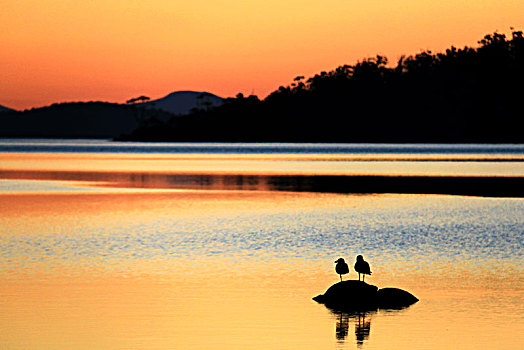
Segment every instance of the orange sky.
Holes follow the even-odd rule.
[[[56,102],[97,100],[119,102],[143,94],[155,99],[177,90],[209,91],[225,98],[241,92],[264,97],[281,85],[288,85],[296,75],[308,76],[381,53],[394,62],[402,54],[413,54],[425,49],[439,51],[451,46],[474,46],[483,35],[497,31],[509,34],[511,27],[524,30],[524,1],[518,0],[277,0],[81,0],[2,0],[0,4],[0,105],[20,109],[42,106]]]

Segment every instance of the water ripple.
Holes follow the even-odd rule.
[[[54,232],[33,232],[21,234],[12,226],[2,228],[0,239],[0,264],[6,268],[24,268],[42,265],[115,264],[125,266],[143,262],[214,258],[246,259],[256,257],[268,262],[296,258],[311,260],[330,260],[340,255],[347,256],[363,253],[372,257],[375,264],[397,265],[416,260],[418,265],[447,264],[459,261],[474,264],[491,261],[523,267],[524,201],[511,199],[488,199],[435,196],[336,196],[337,205],[301,208],[301,207],[254,210],[249,209],[206,216],[153,217],[144,221],[139,217],[111,223],[86,220],[75,228],[55,226],[43,228]]]

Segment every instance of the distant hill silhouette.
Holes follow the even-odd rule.
[[[16,110],[0,105],[0,113],[5,112],[13,112]]]
[[[174,116],[165,112],[154,110],[146,111],[141,107],[102,102],[74,102],[55,104],[50,106],[28,110],[21,112],[10,112],[0,113],[0,137],[34,137],[57,138],[113,138],[122,134],[131,132],[139,125],[148,125],[144,120],[154,121],[162,119],[166,120]]]
[[[121,138],[129,140],[182,141],[309,142],[494,142],[524,143],[524,134],[520,126],[524,118],[522,99],[524,94],[524,38],[521,31],[513,31],[509,40],[504,34],[495,33],[485,36],[476,48],[465,47],[461,49],[452,47],[441,53],[424,52],[411,56],[401,57],[396,66],[388,66],[388,58],[381,56],[364,59],[353,65],[341,66],[330,72],[322,72],[308,79],[298,76],[291,85],[281,87],[262,100],[255,96],[228,98],[221,106],[193,111],[186,116],[159,123],[142,125],[131,134]]]
[[[19,112],[14,110],[0,108],[0,127],[0,137],[34,137],[57,138],[113,138],[130,133],[138,127],[149,127],[164,123],[180,114],[186,114],[193,109],[198,108],[207,109],[220,104],[223,99],[210,93],[186,91],[172,93],[163,98],[144,103],[132,104],[120,104],[101,102],[79,102],[57,103],[50,106],[35,108]]]
[[[188,114],[193,108],[200,108],[204,109],[216,106],[222,104],[223,99],[213,94],[206,92],[184,91],[177,91],[159,99],[146,102],[145,105],[150,106],[154,106],[154,108],[160,109],[178,115]]]

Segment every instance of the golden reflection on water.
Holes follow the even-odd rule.
[[[92,154],[2,153],[0,157],[0,192],[38,192],[32,186],[35,182],[39,183],[42,191],[82,192],[96,187],[98,192],[114,192],[114,188],[120,188],[129,193],[133,188],[194,190],[302,191],[330,193],[421,193],[516,197],[523,196],[522,183],[524,179],[524,160],[518,155],[419,155],[415,156],[401,155],[384,155],[379,157],[347,155],[263,155],[185,154],[177,155],[155,154]]]
[[[391,155],[378,155],[280,154],[267,155],[261,154],[176,154],[123,154],[101,153],[0,153],[0,170],[63,171],[118,172],[137,172],[183,174],[294,175],[455,175],[508,176],[524,176],[524,158],[520,155],[477,155],[473,154],[463,155],[440,155],[436,154],[422,155],[397,154]]]
[[[147,230],[158,228],[161,222],[197,222],[211,218],[234,217],[254,213],[258,215],[293,212],[306,216],[318,209],[328,213],[336,208],[351,208],[365,212],[397,203],[404,206],[422,202],[423,196],[354,196],[257,192],[201,192],[197,191],[121,193],[116,188],[114,193],[80,193],[0,194],[0,238],[18,238],[17,244],[0,256],[0,348],[13,349],[240,349],[438,349],[449,348],[472,349],[516,349],[523,344],[523,289],[522,266],[506,267],[497,273],[487,270],[467,272],[469,267],[442,262],[416,269],[418,256],[414,256],[413,266],[401,271],[392,266],[381,265],[379,257],[371,260],[374,273],[369,282],[381,287],[392,286],[408,290],[421,299],[419,303],[400,311],[380,310],[363,315],[336,314],[310,299],[323,292],[339,278],[333,271],[332,256],[280,258],[271,254],[257,253],[250,256],[205,255],[160,253],[148,258],[133,255],[140,247],[133,247],[128,257],[118,250],[117,256],[99,257],[103,250],[115,244],[111,238],[129,227],[135,230],[130,234],[140,240],[161,234]],[[57,245],[33,252],[23,243],[40,237]],[[95,236],[105,242],[98,253],[81,250],[98,248],[87,245]],[[86,246],[72,246],[78,237],[84,237]],[[340,247],[340,254],[348,254],[347,247]],[[203,249],[199,242],[194,242],[195,250]],[[58,234],[65,242],[52,241]]]
[[[6,348],[25,349],[42,348],[65,349],[193,348],[214,349],[248,348],[255,349],[331,349],[335,347],[343,349],[363,348],[372,349],[436,349],[449,348],[472,349],[517,349],[522,343],[522,319],[515,316],[514,305],[501,305],[495,301],[486,306],[486,298],[496,296],[474,287],[454,293],[441,289],[416,293],[422,300],[408,309],[354,314],[333,313],[310,299],[323,285],[327,286],[337,280],[329,276],[284,275],[261,264],[253,273],[261,272],[280,277],[267,280],[240,275],[217,276],[212,273],[193,274],[177,272],[160,277],[152,275],[125,276],[121,274],[93,275],[88,272],[72,277],[52,275],[19,278],[12,276],[0,286],[2,315],[0,326],[3,336],[0,344]],[[504,289],[505,297],[518,304],[523,293]]]
[[[346,195],[263,191],[265,183],[241,183],[242,188],[260,191],[177,190],[128,188],[133,182],[152,180],[143,174],[350,174],[371,173],[524,175],[522,159],[514,156],[453,156],[454,163],[442,156],[424,155],[367,156],[291,155],[225,155],[32,154],[0,154],[0,171],[25,171],[28,178],[21,180],[12,172],[10,179],[0,181],[0,349],[245,349],[446,349],[517,349],[524,343],[524,284],[522,260],[498,255],[487,259],[484,250],[498,245],[490,231],[477,237],[483,242],[471,242],[460,231],[493,230],[515,245],[513,252],[518,256],[520,244],[513,242],[510,228],[522,229],[522,200],[413,195]],[[404,310],[379,310],[364,314],[336,313],[311,300],[339,279],[333,270],[333,259],[363,251],[372,264],[373,276],[365,280],[378,286],[404,288],[418,297],[420,302]],[[442,250],[421,251],[409,246],[433,240]],[[62,172],[57,181],[42,181],[48,171]],[[486,218],[487,229],[466,218],[470,215]],[[67,171],[81,173],[84,181],[67,181]],[[441,238],[439,229],[454,236],[454,245]],[[228,183],[221,182],[216,189],[227,189]],[[143,175],[137,179],[128,177],[136,172]],[[437,226],[436,232],[426,236],[428,230]],[[106,187],[92,187],[106,181]]]

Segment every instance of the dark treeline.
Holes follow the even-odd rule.
[[[381,56],[365,59],[353,65],[341,66],[330,72],[323,72],[308,79],[298,76],[290,86],[281,87],[262,100],[255,96],[229,98],[219,107],[196,110],[185,116],[172,118],[166,122],[148,122],[121,139],[138,140],[201,141],[360,142],[524,142],[524,134],[520,126],[524,118],[522,99],[524,95],[524,39],[522,31],[513,31],[511,39],[500,33],[486,35],[476,48],[466,47],[459,49],[452,47],[440,54],[427,51],[400,59],[395,67],[388,66],[388,58]]]

